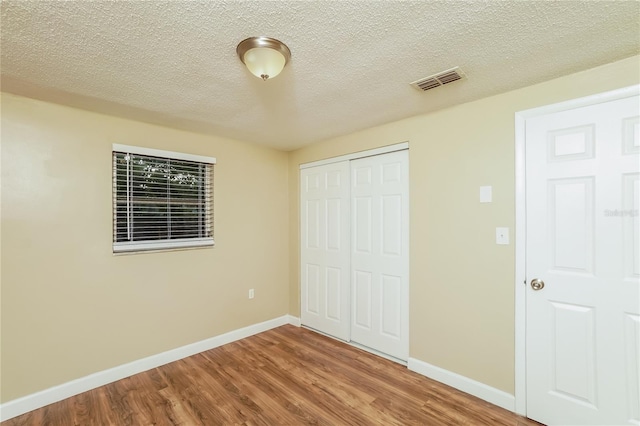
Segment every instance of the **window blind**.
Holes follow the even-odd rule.
[[[206,162],[183,159],[189,155],[164,156],[150,155],[141,152],[169,155],[174,153],[164,151],[124,149],[118,145],[119,151],[114,145],[113,159],[113,252],[147,250],[207,245],[213,245],[213,176],[214,162]]]

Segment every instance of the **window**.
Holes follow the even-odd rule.
[[[113,150],[113,252],[125,252],[213,245],[213,170],[215,158],[115,144]]]

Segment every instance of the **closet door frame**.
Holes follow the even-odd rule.
[[[409,149],[409,142],[404,142],[396,144],[389,145],[369,150],[360,151],[344,155],[306,163],[300,164],[299,168],[300,170],[313,167],[339,162],[352,160],[372,156],[405,150]]]

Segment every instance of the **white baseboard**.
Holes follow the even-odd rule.
[[[295,324],[297,318],[290,315],[285,315],[277,318],[249,326],[207,339],[154,355],[106,370],[102,371],[10,401],[0,405],[0,421],[4,421],[36,409],[107,384],[199,353],[287,324]],[[299,318],[296,323],[299,327]]]
[[[482,383],[414,358],[409,358],[407,368],[411,370],[432,379],[450,386],[498,406],[513,412],[515,411],[515,397],[505,392]]]
[[[301,321],[299,317],[291,316],[293,315],[288,315],[288,323],[297,327],[300,327],[301,325]]]

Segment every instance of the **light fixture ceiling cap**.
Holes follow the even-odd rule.
[[[271,48],[281,53],[285,59],[285,65],[287,64],[291,57],[290,49],[282,42],[274,38],[262,36],[258,37],[250,37],[240,42],[237,47],[237,53],[242,62],[246,64],[244,57],[246,52],[255,48]]]

